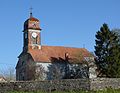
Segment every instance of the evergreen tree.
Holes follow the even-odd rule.
[[[117,35],[119,40],[119,45],[120,43],[120,29],[118,28],[114,29],[111,31],[113,32]]]
[[[114,77],[120,77],[120,46],[118,42],[119,42],[118,36],[116,36],[116,34],[111,31],[109,30],[111,29],[109,29],[107,24],[102,24],[104,25],[99,29],[101,30],[96,33],[96,41],[95,39],[96,44],[95,48],[96,60],[95,59],[96,63],[96,64],[98,68],[99,73],[98,76]]]

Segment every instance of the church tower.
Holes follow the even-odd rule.
[[[23,51],[26,52],[30,49],[41,49],[41,34],[40,21],[32,16],[32,11],[30,14],[30,18],[25,21],[24,23],[23,38],[24,46],[23,47]]]

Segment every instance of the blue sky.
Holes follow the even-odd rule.
[[[95,39],[95,35],[103,23],[107,23],[109,25],[110,29],[116,28],[120,28],[120,0],[1,0],[0,5],[0,57],[0,67],[5,68],[9,66],[11,66],[15,67],[16,64],[18,59],[17,58],[20,53],[21,53],[23,45],[23,24],[25,20],[29,17],[29,9],[32,5],[33,9],[33,16],[39,19],[41,23],[40,25],[42,29],[42,45],[62,46],[86,48],[90,51],[94,51]]]

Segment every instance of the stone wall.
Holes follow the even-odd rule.
[[[52,91],[59,90],[57,91],[72,90],[81,90],[79,89],[88,90],[99,90],[104,89],[108,87],[114,88],[116,89],[120,88],[120,78],[117,79],[113,78],[97,78],[95,79],[73,79],[63,80],[59,80],[43,81],[34,81],[18,82],[1,82],[0,85],[0,93],[5,93],[7,91],[14,91],[12,90],[17,91]]]
[[[120,89],[120,78],[96,78],[94,79],[90,79],[90,89],[93,90],[99,90],[107,88]]]
[[[0,85],[0,93],[3,92],[3,93],[7,91],[14,91],[12,90],[17,91],[52,91],[59,90],[57,91],[72,90],[81,90],[79,89],[89,90],[90,87],[88,81],[90,80],[82,79],[75,79],[77,80],[70,79],[72,80],[59,80],[43,81],[32,81],[28,82],[30,81],[22,82],[1,82]]]

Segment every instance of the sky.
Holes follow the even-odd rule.
[[[40,20],[40,26],[42,29],[42,33],[41,31],[42,37],[41,36],[42,41],[42,45],[57,46],[75,47],[82,48],[84,47],[91,52],[94,52],[95,40],[95,35],[96,33],[102,25],[103,23],[107,23],[110,29],[119,28],[120,28],[120,0],[1,0],[0,5],[0,70],[3,69],[7,69],[5,68],[11,67],[15,68],[16,64],[17,64],[18,58],[17,58],[22,51],[23,47],[23,27],[24,21],[28,19],[29,18],[30,8],[31,7],[33,8],[32,12],[34,17]]]

